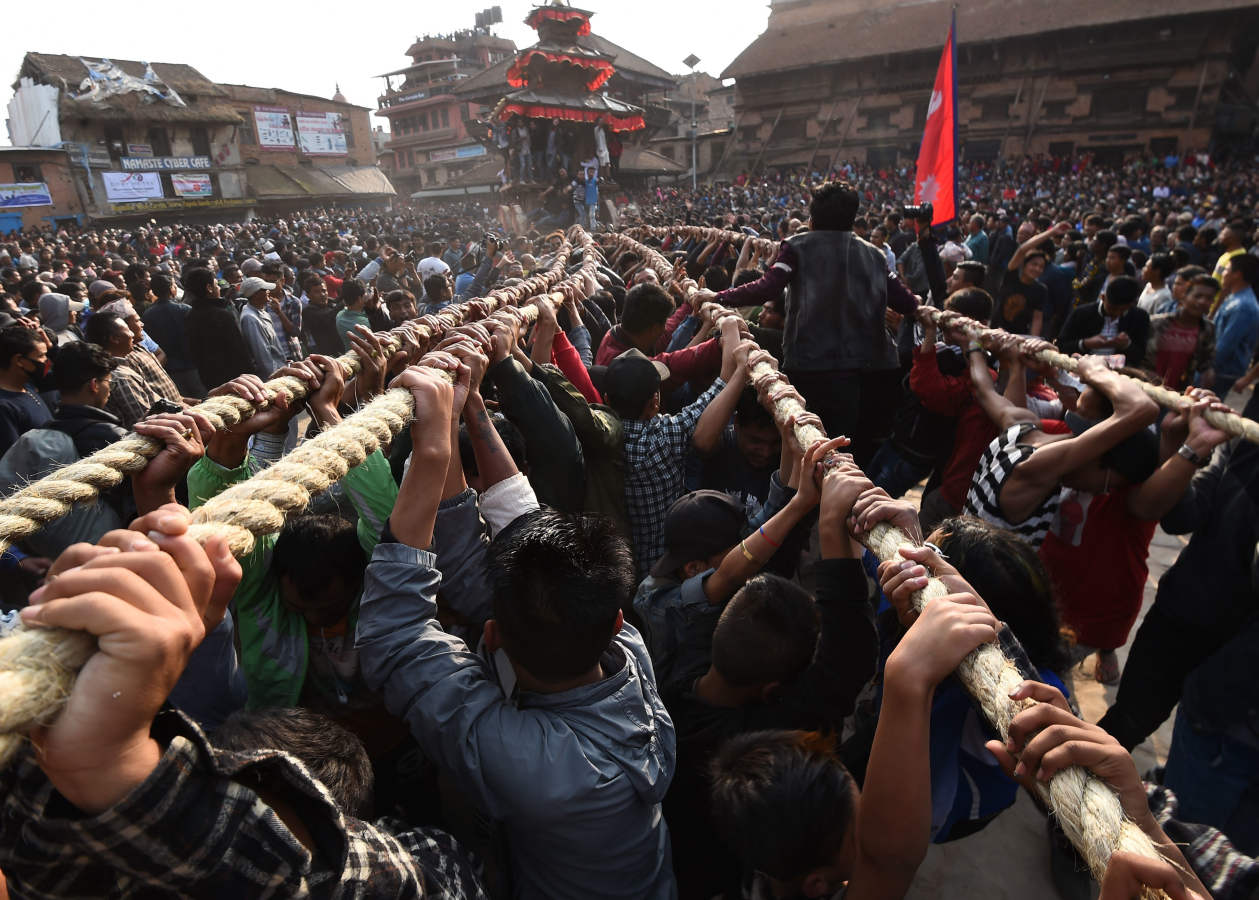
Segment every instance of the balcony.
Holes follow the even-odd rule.
[[[456,139],[458,135],[458,129],[453,126],[412,132],[405,134],[394,133],[386,148],[393,150],[443,144]]]

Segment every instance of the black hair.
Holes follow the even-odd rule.
[[[327,716],[310,709],[298,707],[237,711],[227,718],[212,735],[212,743],[218,749],[240,752],[279,750],[296,757],[327,790],[343,814],[362,819],[369,817],[372,811],[373,769],[362,740]],[[255,771],[267,771],[256,767]]]
[[[979,287],[965,287],[954,292],[946,299],[945,308],[959,313],[980,322],[988,322],[991,316],[993,305],[993,299],[987,291]]]
[[[33,278],[21,285],[20,291],[20,295],[23,301],[28,307],[33,308],[37,305],[38,299],[46,290],[51,292],[51,285],[38,279]]]
[[[983,263],[973,260],[966,260],[957,264],[956,270],[962,272],[968,285],[975,287],[979,287],[983,284],[986,274],[986,267]]]
[[[1229,266],[1238,272],[1247,285],[1254,285],[1259,282],[1259,258],[1249,254],[1238,254],[1229,259]]]
[[[659,284],[652,282],[645,282],[634,287],[626,294],[621,322],[626,331],[633,333],[640,333],[657,324],[664,325],[676,306],[671,297]]]
[[[791,681],[808,666],[815,652],[819,631],[818,611],[812,597],[801,587],[776,575],[762,573],[748,581],[729,602],[719,618],[712,640],[712,665],[728,683],[741,687],[754,687]]]
[[[299,283],[303,291],[306,292],[308,287],[323,281],[322,277],[318,273],[308,269],[299,277]]]
[[[386,294],[383,299],[386,306],[397,303],[408,301],[415,302],[415,296],[411,291],[403,289],[396,289]]]
[[[1132,249],[1128,246],[1116,244],[1108,249],[1107,253],[1113,253],[1120,257],[1124,262],[1128,261],[1132,253]]]
[[[1174,261],[1169,253],[1159,252],[1152,255],[1147,263],[1165,280],[1171,275],[1174,270]]]
[[[1138,301],[1141,291],[1141,287],[1138,281],[1130,276],[1122,275],[1111,278],[1107,284],[1104,293],[1108,301],[1115,306],[1128,306]]]
[[[185,291],[195,297],[205,297],[208,286],[216,281],[215,275],[207,268],[193,268],[186,271],[182,277],[182,283]]]
[[[501,414],[492,414],[490,419],[518,470],[524,471],[527,465],[526,443],[523,435],[514,423]],[[461,423],[459,431],[459,451],[463,468],[466,473],[473,476],[479,475],[479,469],[477,465],[473,447],[466,423]]]
[[[759,871],[779,881],[794,882],[817,868],[834,863],[852,826],[856,811],[853,778],[835,754],[833,740],[815,733],[799,731],[761,731],[737,735],[722,745],[710,764],[712,820],[722,840],[739,859],[744,873]]]
[[[735,420],[738,425],[743,426],[749,425],[773,428],[777,427],[772,414],[760,402],[756,390],[750,387],[741,393],[735,409]]]
[[[756,281],[763,277],[763,273],[755,269],[741,269],[735,276],[732,286],[737,287]]]
[[[930,538],[983,599],[996,617],[1006,623],[1026,651],[1031,662],[1039,668],[1046,668],[1060,675],[1066,672],[1070,662],[1062,636],[1060,615],[1051,579],[1042,561],[1033,547],[1010,532],[973,517],[960,516],[945,519]]]
[[[556,682],[574,678],[593,668],[612,640],[618,613],[629,602],[635,583],[631,550],[610,519],[599,515],[579,515],[543,508],[519,518],[491,544],[489,565],[494,616],[506,651],[511,659],[540,680]]]
[[[357,301],[366,295],[366,286],[364,282],[356,278],[346,278],[342,284],[339,297],[340,301],[348,307],[352,303]]]
[[[8,368],[14,356],[19,355],[26,355],[34,350],[37,343],[46,342],[43,332],[31,329],[21,325],[11,325],[0,330],[0,368]]]
[[[1189,276],[1190,289],[1197,287],[1203,287],[1208,288],[1214,293],[1218,293],[1222,287],[1219,281],[1204,271],[1202,271],[1197,274]]]
[[[1197,228],[1191,224],[1184,224],[1176,230],[1176,235],[1179,240],[1186,243],[1192,243],[1197,234]]]
[[[1098,247],[1104,248],[1107,251],[1116,246],[1119,237],[1113,231],[1107,230],[1102,230],[1095,233],[1094,240]]]
[[[151,289],[156,296],[160,298],[168,298],[173,296],[173,279],[169,275],[162,273],[158,273],[151,276]]]
[[[88,341],[103,347],[107,347],[113,338],[119,322],[129,328],[121,316],[112,312],[95,312],[87,321],[83,327],[84,338]]]
[[[859,205],[859,194],[847,181],[831,181],[824,184],[814,192],[810,205],[810,224],[813,231],[827,230],[842,231],[851,230]]]
[[[272,552],[272,569],[277,577],[287,576],[301,593],[314,593],[326,587],[331,578],[340,575],[353,584],[361,579],[367,560],[354,525],[344,519],[334,515],[304,514],[289,518],[277,539]]]
[[[431,297],[440,293],[444,294],[447,290],[447,282],[445,274],[438,273],[430,276],[423,281],[423,286],[427,296]]]
[[[716,292],[726,290],[730,285],[730,277],[726,270],[720,266],[709,266],[703,273],[706,289]]]
[[[53,373],[57,390],[64,392],[77,391],[93,379],[101,378],[113,371],[115,364],[113,357],[99,345],[86,341],[76,341],[59,348]]]

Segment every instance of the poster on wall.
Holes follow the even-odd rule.
[[[104,183],[107,197],[110,202],[124,202],[156,199],[160,199],[164,196],[160,174],[152,172],[105,172],[101,173]]]
[[[171,174],[171,180],[175,195],[179,197],[207,198],[213,196],[211,177],[205,174],[181,174]]]
[[[347,155],[347,144],[344,132],[342,114],[333,112],[321,113],[308,113],[298,112],[295,117],[302,151],[309,155]]]
[[[258,145],[263,149],[295,149],[294,131],[290,113],[283,108],[255,107],[254,112]]]
[[[35,183],[0,183],[0,209],[5,209],[52,205],[50,191],[46,183]]]

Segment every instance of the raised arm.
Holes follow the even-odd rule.
[[[1027,255],[1046,241],[1048,241],[1067,233],[1072,229],[1068,222],[1059,222],[1048,230],[1034,236],[1019,246],[1011,258],[1007,266],[1009,270],[1016,271],[1021,268]]]
[[[975,398],[979,405],[999,430],[1003,431],[1018,423],[1037,421],[1037,417],[1027,409],[1016,406],[1003,396],[997,393],[989,370],[986,353],[976,342],[967,348],[968,366]],[[1002,349],[1003,359],[1017,359],[1017,352],[1003,345]]]
[[[721,378],[725,383],[721,390],[700,416],[691,439],[692,446],[700,455],[708,455],[714,452],[719,444],[721,435],[729,422],[743,390],[747,384],[747,354],[756,348],[754,342],[740,340],[739,317],[731,313],[721,320],[722,366]]]

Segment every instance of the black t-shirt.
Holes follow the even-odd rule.
[[[1048,298],[1048,289],[1037,281],[1027,285],[1021,281],[1019,271],[1007,269],[1004,275],[992,316],[991,327],[1001,329],[1014,334],[1029,334],[1034,313],[1045,309]]]

